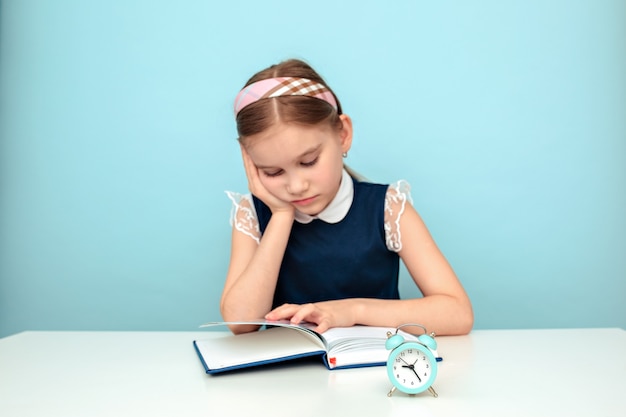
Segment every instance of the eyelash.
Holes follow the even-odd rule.
[[[318,160],[318,157],[315,157],[314,159],[308,162],[302,162],[301,165],[307,167],[308,167],[312,166],[316,164]]]
[[[310,167],[315,165],[318,161],[319,157],[317,157],[312,160],[308,162],[301,162],[301,165],[305,167]],[[269,172],[271,173],[266,172],[263,174],[268,177],[276,177],[282,174],[284,170],[280,170],[276,172]]]

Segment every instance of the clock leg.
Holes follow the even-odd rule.
[[[428,390],[434,397],[438,397],[438,394],[437,393],[432,386],[428,388]]]
[[[388,392],[387,396],[390,397],[391,397],[393,393],[396,389],[395,385],[394,388],[393,386],[389,392]]]

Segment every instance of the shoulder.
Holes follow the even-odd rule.
[[[386,198],[392,202],[403,202],[409,201],[412,205],[412,198],[410,193],[411,189],[410,184],[405,180],[402,179],[388,185],[386,194]]]
[[[225,192],[227,196],[235,206],[239,206],[243,204],[248,205],[248,206],[252,204],[252,197],[251,193],[240,193],[232,191],[225,191]]]
[[[401,223],[401,219],[407,207],[407,201],[412,206],[412,201],[410,193],[410,186],[408,182],[404,180],[400,180],[392,184],[389,184],[386,190],[384,208],[384,213],[385,235],[388,249],[395,252],[399,252],[402,248]]]
[[[408,201],[412,203],[411,193],[410,195],[411,187],[407,180],[402,179],[390,184],[384,184],[361,181],[355,181],[355,188],[364,193],[377,193],[385,195],[385,199],[391,202],[398,201]]]
[[[232,205],[230,220],[231,225],[237,230],[251,237],[258,243],[260,238],[259,224],[252,196],[250,193],[242,194],[230,191],[226,191],[226,194],[231,201]]]
[[[372,198],[379,198],[385,195],[390,184],[384,184],[362,181],[354,181],[355,196],[364,196]]]

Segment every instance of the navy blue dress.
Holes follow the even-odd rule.
[[[287,247],[282,263],[274,296],[273,308],[288,302],[299,304],[347,298],[399,299],[398,285],[399,263],[399,255],[387,248],[385,240],[384,219],[384,203],[388,185],[374,184],[354,180],[354,196],[352,204],[345,218],[338,223],[332,224],[316,219],[307,224],[294,221]],[[261,233],[263,235],[272,213],[265,204],[253,196]]]

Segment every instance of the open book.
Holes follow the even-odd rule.
[[[384,347],[388,332],[395,333],[395,328],[360,326],[332,328],[321,334],[312,330],[316,325],[306,323],[299,325],[292,324],[288,321],[261,321],[248,322],[211,322],[200,327],[207,327],[231,324],[253,324],[271,326],[258,331],[239,335],[228,334],[220,337],[197,340],[193,342],[199,357],[207,373],[211,374],[314,356],[319,356],[328,369],[336,369],[385,365],[390,352]],[[406,340],[417,340],[417,337],[399,330]]]

